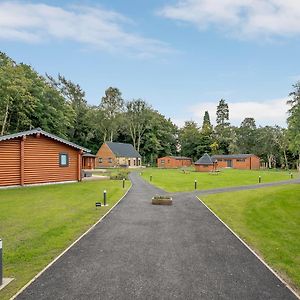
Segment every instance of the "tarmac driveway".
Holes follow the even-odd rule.
[[[220,223],[193,194],[174,195],[174,206],[152,206],[150,200],[153,195],[164,193],[143,180],[134,172],[131,176],[133,186],[127,195],[111,213],[27,288],[17,299],[231,299],[297,299],[222,223]]]

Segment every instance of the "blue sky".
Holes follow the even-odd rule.
[[[229,103],[231,122],[237,126],[246,117],[255,117],[259,125],[285,125],[286,112],[288,108],[285,103],[294,83],[300,78],[300,2],[292,0],[164,0],[135,0],[91,1],[0,1],[0,49],[17,61],[30,64],[39,72],[54,75],[61,73],[71,80],[81,85],[86,92],[87,99],[90,104],[98,104],[106,88],[110,86],[118,87],[122,92],[125,99],[142,98],[146,100],[155,108],[180,125],[186,120],[194,120],[200,123],[205,110],[209,110],[213,120],[218,101],[223,98]]]

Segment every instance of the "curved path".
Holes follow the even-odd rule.
[[[133,186],[127,195],[109,215],[77,243],[19,295],[17,299],[204,299],[297,299],[223,224],[221,224],[212,214],[193,194],[175,194],[173,206],[151,206],[150,201],[152,195],[164,193],[142,179],[134,172],[131,176]]]

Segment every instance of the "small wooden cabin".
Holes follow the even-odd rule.
[[[110,142],[106,142],[101,146],[96,155],[96,168],[102,168],[123,167],[127,167],[132,168],[141,166],[141,160],[142,158],[140,154],[134,149],[133,145],[125,143]]]
[[[0,186],[20,186],[34,184],[74,181],[81,181],[82,157],[83,152],[89,152],[89,150],[51,134],[44,131],[39,128],[28,131],[2,136],[0,136]]]
[[[94,155],[90,153],[84,153],[82,156],[82,168],[85,169],[90,170],[95,169],[96,159],[96,155]]]
[[[229,168],[242,169],[255,170],[260,168],[260,158],[257,156],[253,154],[232,154],[228,155],[213,155],[212,158],[213,160],[217,160],[218,167],[221,168]]]
[[[175,168],[190,167],[192,164],[192,159],[187,157],[179,156],[166,156],[157,159],[157,164],[158,168]]]
[[[213,159],[212,159],[206,152],[201,158],[194,163],[195,167],[195,170],[198,172],[211,172],[216,170],[217,166],[217,161]]]

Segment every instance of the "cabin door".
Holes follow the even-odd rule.
[[[227,166],[228,168],[232,168],[232,160],[227,160]]]

